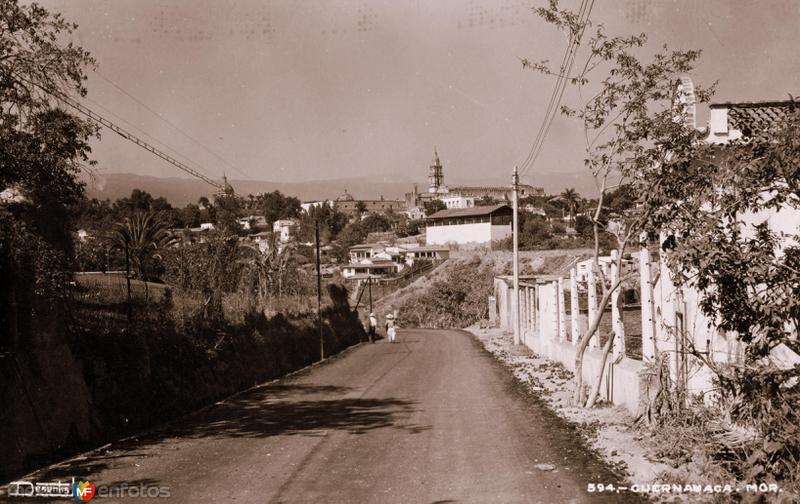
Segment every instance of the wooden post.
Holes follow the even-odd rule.
[[[553,281],[550,285],[551,290],[550,299],[550,305],[551,331],[550,340],[556,340],[559,338],[560,329],[559,324],[559,313],[558,290],[558,281]]]
[[[640,239],[642,244],[639,255],[640,289],[641,317],[642,347],[642,356],[644,361],[654,361],[656,352],[654,324],[652,285],[649,252],[647,246],[647,236],[644,232]]]
[[[625,354],[625,341],[624,328],[620,308],[620,292],[623,286],[620,286],[613,291],[611,296],[612,314],[612,329],[614,338],[613,347],[613,357],[615,361]],[[619,256],[618,250],[611,250],[611,259],[610,279],[612,287],[617,282],[620,276],[620,272],[617,263]]]
[[[575,268],[570,269],[570,297],[571,319],[571,342],[573,346],[577,344],[581,332],[580,325],[580,318],[579,301],[577,285],[577,279],[576,277],[577,273]]]
[[[526,290],[524,287],[521,287],[518,292],[519,296],[518,304],[519,308],[520,324],[520,343],[524,343],[525,338],[526,328],[525,321],[527,316],[526,313],[526,304],[525,300]]]
[[[540,338],[542,335],[542,305],[540,285],[539,287],[538,283],[535,287],[535,320],[534,324],[536,333]]]
[[[318,325],[320,348],[320,361],[324,360],[324,336],[322,323],[321,304],[321,275],[320,252],[320,243],[319,220],[315,220],[315,225],[316,260],[317,290],[317,301]]]
[[[597,307],[595,277],[593,267],[591,264],[587,274],[588,307],[588,325],[590,328],[592,324],[597,316]],[[590,340],[589,347],[598,348],[599,346],[599,327],[598,329]]]
[[[536,303],[535,296],[536,294],[535,287],[529,287],[529,327],[532,334],[535,329],[535,309]]]
[[[558,338],[560,342],[566,341],[566,314],[564,284],[563,278],[559,278],[557,282],[557,292],[559,329]]]

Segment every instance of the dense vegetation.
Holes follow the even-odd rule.
[[[401,326],[413,327],[458,328],[466,327],[487,318],[488,312],[487,298],[493,293],[493,282],[495,274],[494,265],[491,261],[483,262],[480,257],[474,256],[468,260],[449,263],[444,276],[436,279],[425,289],[417,295],[407,297],[401,306],[390,307],[399,310],[399,322]]]

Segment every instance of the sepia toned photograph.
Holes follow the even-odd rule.
[[[800,504],[800,96],[800,1],[786,0],[0,0],[0,502],[335,503],[701,503]]]

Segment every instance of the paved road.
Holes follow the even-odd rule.
[[[587,482],[620,483],[620,479],[586,450],[576,434],[536,401],[519,390],[508,373],[469,335],[459,331],[408,330],[399,332],[399,344],[362,345],[304,373],[236,397],[161,430],[36,476],[40,482],[57,477],[84,476],[98,485],[144,487],[155,495],[155,487],[168,487],[171,498],[164,502],[187,503],[347,502],[416,503],[470,502],[595,502],[599,497],[586,492]],[[555,471],[538,471],[536,464],[554,464]],[[605,502],[623,502],[623,495],[605,496]]]

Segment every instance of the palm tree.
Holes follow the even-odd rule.
[[[121,222],[117,223],[111,238],[113,244],[125,252],[128,296],[128,301],[130,306],[130,273],[131,265],[137,269],[140,279],[145,282],[145,302],[149,301],[149,292],[147,282],[147,268],[150,260],[159,257],[159,251],[163,250],[176,242],[178,238],[168,229],[168,223],[159,219],[156,213],[151,212],[137,213]]]
[[[581,198],[578,192],[573,188],[567,188],[559,195],[552,198],[551,200],[563,202],[566,205],[569,212],[569,218],[570,226],[574,228],[575,222],[575,215]]]

